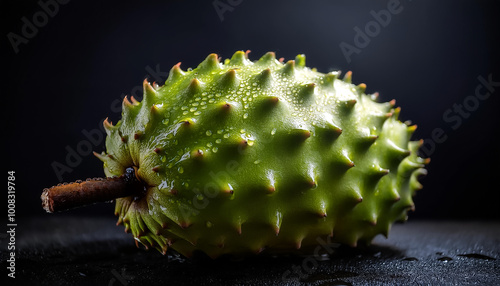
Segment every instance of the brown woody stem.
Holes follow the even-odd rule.
[[[127,168],[125,174],[119,177],[86,179],[86,181],[79,181],[67,184],[61,184],[49,188],[45,188],[41,196],[42,203],[42,207],[49,213],[66,210],[77,207],[100,202],[104,202],[123,197],[132,196],[140,196],[144,191],[144,185],[139,181],[133,168]]]

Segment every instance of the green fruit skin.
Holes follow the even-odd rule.
[[[104,162],[105,174],[109,177],[122,175],[127,167],[136,167],[138,176],[147,187],[144,196],[119,198],[116,202],[116,214],[135,239],[147,247],[153,247],[164,253],[169,247],[188,257],[195,251],[201,251],[214,258],[224,254],[243,254],[258,253],[265,249],[284,252],[313,247],[326,240],[355,246],[360,243],[368,244],[377,234],[387,235],[393,221],[406,220],[408,210],[414,208],[412,197],[421,186],[417,178],[426,173],[424,166],[429,160],[418,157],[417,152],[423,141],[409,141],[416,127],[398,121],[400,109],[394,107],[394,102],[378,103],[375,95],[365,95],[365,84],[352,85],[350,71],[340,80],[338,71],[324,74],[305,66],[305,55],[298,55],[295,59],[282,64],[271,51],[253,63],[245,52],[239,51],[221,64],[216,54],[211,54],[194,70],[182,71],[177,64],[173,67],[165,84],[161,87],[144,82],[144,96],[142,101],[124,99],[122,118],[115,126],[106,121],[106,151],[97,156]]]

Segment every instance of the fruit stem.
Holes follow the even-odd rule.
[[[85,181],[78,181],[67,184],[61,184],[49,188],[45,188],[41,196],[42,206],[48,213],[67,210],[73,208],[95,203],[110,201],[117,198],[132,196],[137,196],[141,195],[145,188],[143,183],[137,178],[135,168],[126,168],[126,172],[121,176],[117,177],[88,179]]]

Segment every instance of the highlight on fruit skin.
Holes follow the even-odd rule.
[[[369,243],[378,233],[387,236],[393,222],[407,219],[407,212],[414,209],[412,197],[422,186],[417,179],[426,173],[424,166],[430,161],[419,157],[417,153],[422,141],[410,141],[416,125],[410,126],[397,120],[401,109],[395,107],[395,101],[377,103],[378,93],[366,94],[366,84],[353,85],[351,71],[343,76],[337,71],[324,74],[305,66],[305,55],[298,55],[295,60],[281,61],[271,51],[255,61],[248,60],[248,52],[238,51],[231,58],[223,61],[215,54],[211,54],[194,69],[182,70],[179,63],[172,67],[164,86],[144,81],[144,94],[142,102],[124,97],[122,119],[115,124],[104,120],[106,134],[106,151],[96,155],[104,164],[104,172],[110,184],[97,186],[79,182],[75,185],[59,186],[57,193],[51,189],[44,190],[44,203],[51,201],[53,211],[58,211],[57,201],[81,201],[90,187],[100,189],[81,203],[110,200],[110,193],[115,192],[116,204],[115,213],[127,232],[131,232],[136,242],[163,252],[170,248],[188,257],[196,251],[201,251],[214,258],[224,254],[252,254],[266,250],[288,252],[317,245],[320,238],[353,246]]]

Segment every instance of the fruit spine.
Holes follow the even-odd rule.
[[[350,71],[341,80],[339,72],[321,73],[305,66],[305,56],[301,55],[283,64],[271,51],[253,63],[247,53],[239,51],[221,64],[216,54],[210,54],[195,70],[181,71],[179,63],[172,68],[163,87],[144,81],[144,96],[141,102],[124,97],[122,119],[115,125],[105,121],[107,151],[97,155],[104,163],[105,174],[109,177],[123,175],[128,167],[133,167],[144,188],[138,195],[116,199],[116,214],[136,241],[164,252],[170,247],[188,257],[197,249],[214,258],[223,254],[259,252],[266,248],[286,251],[317,244],[317,238],[330,236],[334,241],[355,246],[360,242],[369,243],[377,233],[388,234],[391,224],[397,220],[406,220],[408,210],[414,208],[412,197],[421,186],[417,179],[426,172],[423,165],[429,161],[418,157],[417,150],[423,141],[409,141],[416,126],[409,126],[397,120],[401,109],[393,107],[396,102],[376,103],[377,94],[365,95],[366,84],[352,85]]]

